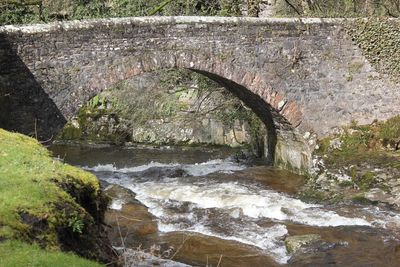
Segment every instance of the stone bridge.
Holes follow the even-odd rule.
[[[238,97],[260,117],[267,127],[266,155],[278,165],[299,170],[308,168],[314,144],[312,137],[328,135],[338,126],[349,124],[353,120],[366,124],[374,119],[385,119],[398,113],[400,104],[400,93],[395,84],[381,77],[365,59],[360,50],[346,33],[343,19],[277,19],[201,17],[145,17],[62,22],[40,25],[0,27],[0,127],[36,136],[43,140],[51,139],[64,124],[93,96],[119,82],[139,74],[167,68],[185,68],[202,74],[218,82]]]

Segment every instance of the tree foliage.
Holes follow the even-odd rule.
[[[0,4],[1,11],[0,16],[0,24],[17,24],[37,22],[47,22],[55,20],[95,18],[138,16],[161,15],[169,16],[188,15],[201,15],[214,16],[218,15],[225,16],[241,16],[241,0],[165,0],[163,1],[157,0],[67,0],[63,1],[59,0],[6,0]]]
[[[282,15],[310,16],[317,17],[355,17],[378,16],[400,17],[400,0],[282,0],[281,4],[278,8],[278,12]]]

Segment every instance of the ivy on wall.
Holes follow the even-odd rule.
[[[348,33],[362,50],[363,53],[371,64],[374,66],[379,73],[388,75],[396,81],[400,81],[400,21],[383,18],[370,18],[368,19],[358,19],[348,24],[346,28]]]

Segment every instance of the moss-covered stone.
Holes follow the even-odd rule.
[[[108,241],[103,233],[101,225],[107,205],[108,200],[101,191],[98,180],[93,174],[71,166],[52,158],[48,150],[39,144],[36,140],[20,134],[8,132],[0,129],[0,239],[13,240],[19,240],[29,243],[37,243],[40,247],[52,250],[60,250],[73,251],[82,256],[106,262],[111,261],[114,255],[108,245]]]
[[[342,129],[335,135],[323,139],[319,141],[319,148],[316,152],[315,158],[315,163],[312,170],[313,175],[302,190],[302,197],[312,201],[314,193],[319,198],[331,200],[338,196],[342,196],[339,201],[351,201],[363,204],[374,204],[377,200],[400,208],[400,203],[397,197],[399,188],[398,179],[400,172],[400,154],[395,141],[391,145],[387,140],[400,140],[400,134],[397,130],[400,125],[399,115],[385,121],[375,121],[371,124],[367,125],[359,125],[355,122],[350,126]]]
[[[285,244],[286,248],[289,253],[295,253],[301,249],[301,247],[309,245],[313,243],[321,240],[321,236],[317,234],[309,234],[307,235],[302,235],[290,236],[285,239]]]
[[[369,163],[373,165],[379,165],[389,167],[399,167],[398,156],[396,152],[396,140],[400,140],[400,124],[399,115],[386,121],[376,121],[369,125],[357,125],[356,123],[343,129],[342,133],[336,136],[326,137],[318,142],[319,149],[316,150],[316,154],[324,157],[324,162],[331,166],[343,166],[358,165],[364,163]],[[356,178],[351,172],[351,167],[348,173],[351,177]]]
[[[391,147],[395,150],[396,150],[400,149],[400,115],[389,119],[384,123],[380,124],[379,134],[379,138],[381,138],[383,143],[383,146],[387,147]]]

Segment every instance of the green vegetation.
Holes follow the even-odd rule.
[[[372,171],[368,171],[364,174],[359,176],[355,176],[354,181],[355,179],[355,182],[359,187],[362,190],[367,190],[371,188],[375,185],[376,182],[374,173],[370,172]]]
[[[358,125],[355,123],[349,127],[342,129],[345,131],[340,136],[336,136],[336,138],[330,137],[325,138],[319,141],[319,148],[317,152],[320,156],[326,154],[329,156],[325,161],[329,164],[340,166],[349,165],[356,165],[364,162],[368,162],[372,164],[382,164],[385,166],[399,167],[398,158],[400,155],[397,151],[400,138],[400,116],[396,116],[386,121],[382,122],[376,121],[370,125]],[[332,140],[341,144],[338,148],[332,148],[331,144]]]
[[[380,73],[388,75],[395,80],[398,81],[400,76],[400,22],[383,18],[372,18],[368,19],[360,19],[347,25],[347,31],[362,50],[369,62],[373,64]]]
[[[400,2],[397,0],[315,0],[311,1],[307,0],[282,0],[277,2],[275,10],[277,14],[283,16],[292,16],[315,17],[357,17],[380,16],[400,17]]]
[[[360,195],[356,195],[351,198],[351,199],[354,203],[366,205],[375,205],[379,203],[376,201],[372,201],[366,198],[363,194],[358,194]]]
[[[0,266],[15,267],[26,266],[55,267],[53,266],[62,267],[98,267],[103,265],[84,259],[80,258],[72,253],[65,253],[54,251],[43,250],[39,246],[27,244],[20,241],[12,240],[14,241],[7,241],[0,243]]]
[[[400,155],[396,149],[396,142],[394,141],[400,138],[399,132],[393,131],[400,125],[396,122],[399,120],[399,115],[385,122],[375,122],[370,125],[353,125],[343,129],[345,131],[339,136],[326,138],[319,141],[319,147],[317,154],[322,155],[327,154],[329,157],[325,159],[325,163],[336,166],[358,165],[364,162],[390,167],[400,167],[399,159]],[[335,149],[330,146],[331,141],[340,143],[339,147]],[[390,144],[394,144],[394,146],[390,146]]]
[[[118,17],[158,15],[208,15],[237,16],[241,15],[240,8],[242,1],[238,0],[217,0],[213,1],[191,0],[167,0],[163,1],[157,0],[138,0],[134,1],[126,0],[67,0],[63,1],[57,0],[51,0],[47,1],[43,0],[7,0],[0,3],[0,8],[3,10],[0,14],[0,25],[5,24],[15,24],[28,23],[47,22],[57,20],[65,20],[95,18]]]
[[[389,168],[400,169],[400,153],[399,149],[400,131],[400,116],[396,116],[386,121],[380,122],[376,121],[369,125],[357,125],[354,121],[351,126],[343,129],[343,133],[334,137],[325,138],[319,141],[319,148],[316,153],[323,157],[327,168],[339,169],[348,166],[346,172],[353,180],[344,184],[339,184],[343,187],[356,185],[361,191],[367,191],[371,188],[378,187],[385,191],[388,190],[387,185],[378,181],[371,169],[376,167],[381,168]],[[365,166],[371,166],[366,169]]]
[[[107,200],[100,191],[99,183],[96,177],[90,173],[63,163],[51,157],[47,149],[40,145],[36,140],[21,134],[13,133],[0,129],[0,240],[18,240],[29,243],[35,243],[48,250],[60,250],[68,240],[73,239],[78,253],[85,255],[85,251],[79,251],[80,247],[98,242],[97,226],[107,205]],[[6,254],[7,249],[12,249],[20,247],[27,253],[31,251],[32,255],[21,256],[21,263],[36,254],[40,256],[39,260],[44,260],[47,252],[42,252],[34,246],[30,246],[15,242],[1,243],[0,254]],[[6,257],[0,256],[0,260],[10,264],[1,266],[11,266],[18,263],[17,252],[14,256],[9,253]],[[95,259],[99,257],[100,252],[93,249],[87,257]],[[61,253],[48,253],[49,259],[54,259]]]
[[[73,141],[83,140],[91,142],[103,143],[122,144],[127,141],[129,141],[129,133],[127,132],[128,124],[122,123],[120,116],[124,110],[120,107],[118,102],[114,99],[107,99],[103,96],[96,95],[83,107],[79,111],[76,120],[69,121],[58,135],[57,139],[66,140],[75,140]],[[102,119],[106,118],[100,126],[96,124],[97,121]]]
[[[167,16],[174,15],[240,16],[242,15],[242,10],[246,8],[248,16],[258,17],[263,1],[259,0],[172,0],[102,0],[3,0],[0,4],[0,24],[13,24],[43,22],[58,20],[70,20],[75,19],[117,17],[163,15]],[[328,17],[368,17],[375,16],[400,17],[400,4],[398,0],[277,0],[273,2],[275,16]]]
[[[325,200],[330,197],[326,194],[328,193],[323,192],[320,190],[315,189],[311,188],[306,188],[308,189],[304,190],[301,191],[299,196],[302,201],[310,203],[320,203],[324,200]]]
[[[395,151],[396,150],[400,149],[400,115],[389,119],[385,123],[381,124],[379,134],[379,138],[381,138],[384,146],[394,147]]]

